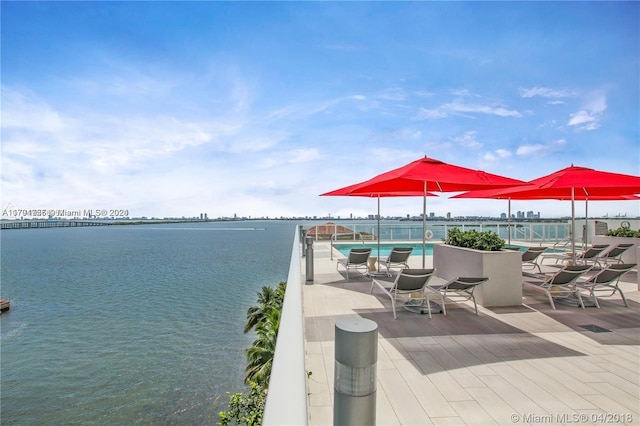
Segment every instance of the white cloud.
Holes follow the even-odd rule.
[[[482,157],[485,162],[494,163],[508,158],[511,156],[511,152],[507,150],[503,149],[497,149],[495,150],[490,152],[486,152]]]
[[[499,158],[503,159],[507,158],[511,156],[511,152],[507,150],[502,149],[498,149],[494,151]]]
[[[456,143],[464,147],[474,149],[478,149],[482,147],[482,143],[478,142],[476,138],[477,131],[469,131],[460,136],[452,137],[451,140]]]
[[[299,149],[293,150],[287,154],[288,156],[287,161],[290,163],[305,163],[313,161],[321,158],[321,155],[318,149],[314,148],[303,148]]]
[[[33,131],[51,132],[58,131],[64,126],[61,116],[49,105],[44,101],[38,98],[32,93],[25,91],[21,92],[5,86],[1,86],[2,98],[2,127],[5,129],[29,129]]]
[[[542,144],[522,145],[517,148],[516,153],[519,156],[534,156],[542,153],[546,154],[546,153],[550,154],[561,149],[566,144],[566,140],[560,139],[547,144]]]
[[[477,104],[469,104],[461,102],[452,102],[450,103],[444,104],[434,109],[429,109],[421,108],[418,114],[419,119],[445,118],[451,115],[471,115],[478,114],[493,115],[503,117],[520,117],[523,115],[516,110],[511,110],[501,106]]]
[[[537,86],[538,87],[528,88],[529,89],[524,88],[520,89],[520,95],[524,98],[541,97],[555,99],[566,98],[575,96],[576,95],[572,92],[564,90],[555,90],[550,88]]]
[[[600,127],[600,118],[607,108],[606,95],[601,92],[593,92],[588,95],[583,104],[583,108],[575,113],[570,114],[570,118],[567,124],[570,126],[575,126],[579,130],[594,130]]]

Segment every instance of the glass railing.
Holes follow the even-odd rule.
[[[425,232],[427,239],[439,241],[445,239],[450,228],[458,228],[464,231],[471,230],[496,232],[501,238],[536,243],[553,243],[567,238],[570,234],[570,223],[560,222],[513,222],[509,224],[505,222],[436,222],[428,221]],[[380,241],[422,241],[423,227],[422,222],[381,222],[379,226],[374,222],[358,222],[346,221],[333,223],[330,228],[322,224],[324,232],[311,234],[316,240],[323,239],[361,241],[368,241],[380,239]]]

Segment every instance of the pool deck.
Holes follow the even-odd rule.
[[[375,289],[371,294],[371,279],[356,272],[347,280],[343,271],[336,271],[336,259],[343,257],[336,249],[331,256],[329,243],[319,242],[314,246],[314,282],[303,286],[305,344],[307,368],[311,375],[308,381],[309,425],[333,425],[334,337],[336,319],[356,316],[373,320],[378,324],[378,346],[376,416],[378,425],[467,425],[556,424],[617,424],[640,425],[640,298],[636,270],[628,273],[621,284],[630,306],[625,308],[619,296],[601,299],[601,309],[591,308],[584,309],[558,304],[555,312],[543,293],[525,289],[522,306],[487,309],[478,305],[479,316],[474,315],[472,302],[447,304],[447,315],[421,315],[405,311],[398,303],[397,320],[393,318],[390,299]],[[422,256],[411,256],[409,264],[413,267],[422,267]],[[427,256],[427,267],[431,266],[432,258]]]

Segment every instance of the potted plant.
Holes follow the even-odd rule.
[[[434,254],[433,263],[436,270],[436,275],[446,280],[458,277],[486,277],[490,279],[479,286],[474,292],[478,304],[488,307],[522,305],[522,257],[520,251],[508,250],[504,249],[506,243],[495,232],[489,231],[480,232],[475,230],[463,231],[457,228],[451,228],[448,233],[443,244],[434,245]]]

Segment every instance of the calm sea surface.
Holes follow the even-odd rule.
[[[250,222],[116,226],[86,228],[7,230],[1,232],[1,297],[11,299],[11,310],[1,316],[1,420],[2,425],[73,424],[214,425],[228,401],[227,393],[244,390],[245,350],[256,336],[243,333],[247,308],[256,303],[256,294],[264,286],[274,286],[287,278],[295,226],[294,222],[256,221]]]

